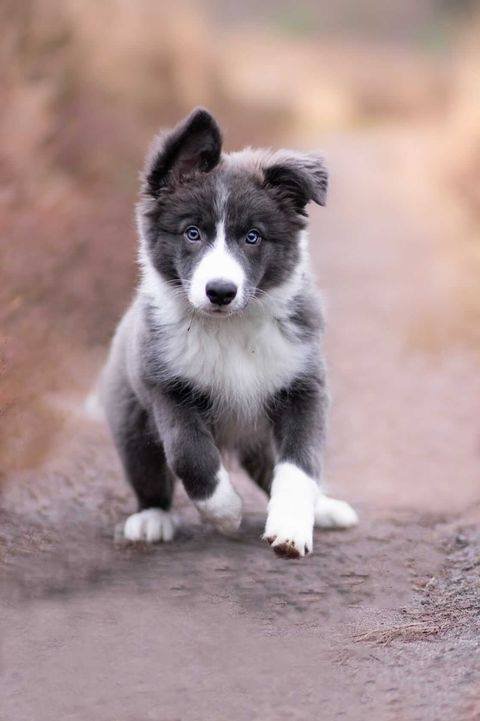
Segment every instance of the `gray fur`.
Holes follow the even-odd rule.
[[[138,497],[140,508],[152,506],[169,509],[175,476],[181,479],[191,499],[207,499],[214,490],[223,450],[235,451],[248,473],[268,493],[275,462],[290,461],[319,481],[327,402],[325,375],[321,352],[322,315],[310,277],[303,240],[307,202],[325,203],[326,175],[322,160],[316,155],[252,150],[221,156],[219,127],[205,110],[196,111],[169,134],[161,135],[148,157],[137,215],[141,247],[142,280],[134,301],[118,327],[102,379],[101,397],[126,473]],[[238,313],[219,319],[194,312],[185,293],[192,274],[214,239],[216,225],[222,218],[225,224],[226,243],[232,256],[244,270],[249,287],[245,305]],[[201,226],[205,245],[193,248],[185,244],[182,233],[186,222]],[[242,371],[252,357],[264,375],[242,387]],[[241,238],[250,227],[260,228],[263,240],[259,248],[246,246]],[[265,374],[263,359],[272,351],[272,373]],[[237,347],[239,354],[237,369],[231,355]],[[285,357],[277,358],[276,348],[284,349]],[[191,355],[192,373],[184,371]]]

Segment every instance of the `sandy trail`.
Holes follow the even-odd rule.
[[[478,430],[471,425],[477,411],[480,386],[477,357],[465,347],[424,343],[444,323],[452,296],[438,251],[444,239],[441,219],[423,215],[421,198],[405,185],[401,159],[405,144],[375,136],[332,139],[327,148],[334,177],[330,208],[313,212],[312,254],[328,310],[328,354],[334,399],[328,456],[329,484],[333,493],[354,503],[361,514],[361,526],[347,533],[317,532],[315,554],[301,563],[277,559],[259,540],[266,503],[244,478],[236,478],[247,508],[241,539],[230,542],[203,528],[181,492],[176,501],[184,522],[176,544],[138,549],[113,542],[113,528],[134,505],[105,430],[84,418],[78,399],[62,394],[53,399],[70,418],[46,465],[12,477],[3,494],[0,515],[3,556],[2,659],[3,686],[0,714],[6,721],[61,719],[107,721],[165,721],[321,719],[420,720],[480,718],[479,689],[480,661],[476,558],[480,542],[474,524],[480,498],[478,483]],[[97,359],[88,357],[84,362],[94,368]]]

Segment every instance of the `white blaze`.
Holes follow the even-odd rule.
[[[206,293],[206,287],[209,282],[215,280],[231,281],[237,288],[237,296],[228,308],[233,309],[242,305],[245,274],[241,265],[229,250],[226,242],[224,220],[217,224],[214,244],[205,254],[198,264],[194,271],[191,281],[188,294],[190,302],[196,307],[206,309],[211,305]]]

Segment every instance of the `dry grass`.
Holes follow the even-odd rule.
[[[406,624],[390,628],[372,630],[361,634],[357,634],[354,638],[354,642],[369,642],[380,645],[388,645],[397,640],[405,642],[415,642],[421,640],[427,640],[433,636],[437,635],[448,625],[444,624],[426,623],[419,622]]]

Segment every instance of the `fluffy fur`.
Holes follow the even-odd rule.
[[[324,205],[328,178],[322,159],[316,154],[251,150],[222,155],[220,129],[208,111],[198,109],[171,131],[157,137],[147,157],[137,215],[140,244],[141,281],[135,299],[117,329],[100,387],[103,404],[128,479],[138,497],[139,509],[125,524],[125,536],[131,540],[164,541],[172,539],[174,527],[169,515],[175,478],[179,478],[202,516],[226,534],[237,530],[241,520],[241,502],[220,459],[225,451],[235,452],[247,473],[271,496],[264,537],[278,553],[294,558],[311,552],[313,525],[348,527],[356,522],[355,512],[345,503],[326,498],[319,489],[328,397],[321,348],[322,314],[309,272],[306,205],[311,201]]]

